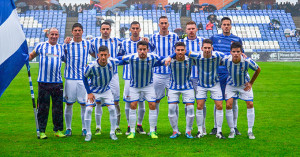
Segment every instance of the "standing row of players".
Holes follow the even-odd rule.
[[[179,42],[178,36],[168,30],[169,23],[167,17],[163,16],[159,19],[160,31],[152,36],[150,40],[139,36],[140,24],[134,20],[130,26],[131,38],[123,41],[119,39],[110,37],[111,25],[105,22],[101,25],[101,36],[88,41],[82,39],[83,28],[80,23],[75,23],[72,28],[73,38],[67,37],[64,45],[56,44],[59,34],[57,29],[51,28],[48,33],[49,41],[38,44],[30,56],[30,60],[39,55],[40,59],[38,82],[39,82],[38,111],[38,119],[42,139],[47,138],[45,131],[47,123],[51,95],[53,104],[52,110],[55,135],[59,138],[72,135],[71,125],[72,117],[72,106],[77,100],[81,105],[82,133],[87,141],[91,141],[91,114],[95,105],[96,135],[101,134],[101,126],[102,106],[107,106],[110,114],[111,129],[110,136],[113,140],[117,140],[117,135],[122,133],[119,127],[120,121],[120,114],[119,99],[120,95],[119,82],[117,71],[117,65],[124,65],[123,76],[125,83],[123,95],[128,128],[126,133],[130,139],[135,137],[135,128],[137,118],[137,133],[146,134],[142,127],[142,123],[145,111],[145,98],[149,104],[150,138],[157,138],[157,119],[160,101],[165,95],[165,90],[168,90],[169,118],[174,133],[169,138],[176,138],[181,134],[178,129],[178,111],[179,95],[183,94],[183,102],[186,107],[185,111],[187,123],[185,135],[189,138],[193,138],[191,133],[194,117],[194,102],[196,94],[197,105],[196,116],[198,129],[197,138],[203,137],[206,133],[205,124],[206,110],[205,103],[207,92],[211,91],[211,97],[215,102],[215,108],[214,112],[215,126],[210,134],[216,134],[216,137],[223,139],[222,129],[223,117],[222,101],[226,98],[226,116],[230,130],[229,138],[233,138],[240,134],[237,128],[237,97],[247,102],[248,132],[249,139],[255,139],[252,130],[254,122],[253,93],[251,87],[260,71],[258,65],[250,59],[242,57],[242,40],[230,33],[231,27],[231,21],[227,16],[221,20],[223,33],[213,36],[209,39],[204,39],[196,36],[196,23],[192,21],[186,24],[186,30],[188,37]],[[62,81],[60,71],[61,61],[66,61],[65,74],[65,87],[62,94]],[[66,102],[65,119],[67,129],[64,135],[62,132],[63,128],[63,109],[62,96]],[[88,54],[98,59],[86,67]],[[251,80],[247,72],[249,68],[256,71]],[[138,118],[135,114],[138,105]]]

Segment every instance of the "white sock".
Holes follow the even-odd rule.
[[[116,113],[117,119],[116,124],[116,128],[119,128],[120,122],[120,118],[121,116],[119,103],[116,105],[115,106]]]
[[[65,117],[66,129],[71,129],[72,117],[73,113],[72,109],[73,105],[67,105],[66,103],[65,108]]]
[[[234,128],[233,119],[233,113],[232,109],[228,109],[230,110],[226,109],[226,117],[228,124],[229,127],[231,132],[235,132]]]
[[[173,132],[178,132],[178,118],[176,114],[176,112],[177,104],[169,104],[169,111],[168,115],[171,126],[173,130]]]
[[[156,107],[157,115],[158,117],[159,111],[159,107],[160,103],[156,103]]]
[[[141,102],[139,100],[138,105],[138,120],[137,125],[142,125],[143,119],[144,119],[145,111],[145,101]]]
[[[252,129],[254,125],[255,115],[254,108],[250,108],[252,109],[247,109],[247,113],[248,127],[248,133],[253,131],[252,130]]]
[[[185,104],[185,118],[187,115],[187,106]]]
[[[110,134],[114,134],[115,132],[116,127],[117,117],[116,110],[114,105],[109,105],[111,106],[107,106],[110,114],[110,119],[111,127]]]
[[[102,113],[103,113],[101,104],[97,104],[95,108],[95,113],[96,127],[97,128],[101,129],[101,123]]]
[[[177,120],[179,116],[179,107],[177,103],[175,111],[177,116]]]
[[[92,117],[93,107],[86,107],[85,118],[85,122],[87,133],[87,134],[91,135],[91,123]]]
[[[187,108],[186,124],[186,133],[191,131],[192,129],[194,118],[195,114],[194,116],[194,105],[188,105]]]
[[[206,113],[206,104],[204,104],[203,111],[203,123],[202,127],[203,129],[207,127],[205,127]]]
[[[129,112],[129,122],[130,130],[131,132],[135,132],[136,118],[136,109],[130,109]]]
[[[216,109],[217,111],[215,103],[214,105],[214,128],[217,128],[216,113]]]
[[[235,99],[233,101],[233,107],[232,105],[233,109],[232,107],[233,113],[233,117],[234,127],[237,128],[237,124],[238,114],[238,101],[239,100]]]
[[[223,110],[216,110],[216,114],[217,128],[217,133],[222,132],[223,117]]]
[[[82,130],[85,129],[86,129],[85,122],[84,116],[85,118],[86,105],[81,105],[81,114],[82,126]]]
[[[151,132],[155,131],[155,126],[157,126],[157,113],[156,109],[154,110],[149,110],[149,117],[150,131]]]
[[[201,110],[197,109],[196,112],[196,118],[198,129],[199,132],[202,133],[203,133],[203,127],[202,129],[203,121],[203,110]]]
[[[125,102],[125,113],[128,126],[129,126],[129,114],[130,106],[130,102]]]

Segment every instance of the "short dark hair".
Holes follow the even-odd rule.
[[[231,25],[232,22],[231,19],[228,17],[223,17],[221,20],[221,25],[224,20],[229,20]]]
[[[193,21],[190,21],[186,23],[186,27],[188,25],[195,25],[197,24]]]
[[[234,48],[240,48],[242,51],[242,44],[239,42],[236,41],[232,43],[230,49],[231,50]]]
[[[103,25],[109,25],[110,29],[111,28],[111,24],[110,23],[105,21],[106,22],[101,23],[100,29],[102,26]]]
[[[105,51],[109,53],[109,50],[107,46],[102,45],[102,46],[99,47],[99,53]]]
[[[164,18],[168,19],[167,16],[161,16],[159,19],[159,20]]]
[[[204,39],[202,43],[202,47],[204,44],[205,43],[207,43],[212,45],[213,44],[212,40],[208,39]]]
[[[133,21],[130,26],[137,24],[140,26],[140,23],[137,21]]]
[[[139,45],[146,45],[148,50],[148,42],[144,41],[140,41],[137,43],[137,47],[139,47]]]
[[[79,23],[74,23],[72,27],[72,32],[74,28],[79,27],[83,30],[83,26]]]
[[[175,49],[179,46],[184,46],[185,47],[186,46],[184,42],[176,42],[174,46],[175,48]]]

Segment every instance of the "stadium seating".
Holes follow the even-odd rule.
[[[171,30],[175,30],[177,28],[181,28],[179,14],[172,11],[169,13],[167,13],[163,10],[138,10],[130,11],[132,10],[128,10],[124,12],[120,12],[118,15],[108,16],[104,16],[106,15],[106,11],[102,11],[101,13],[97,13],[93,11],[83,11],[85,12],[79,14],[78,22],[82,24],[84,28],[84,32],[83,36],[89,35],[96,36],[100,36],[100,27],[95,25],[97,20],[96,17],[100,17],[104,19],[102,22],[109,19],[115,21],[112,25],[112,29],[111,36],[120,38],[120,28],[125,27],[129,28],[132,21],[137,21],[140,23],[142,31],[141,31],[140,35],[145,37],[149,37],[154,33],[158,32],[158,21],[159,17],[163,15],[167,16],[170,20],[170,25],[169,29]],[[125,33],[125,38],[127,38],[131,35],[128,29]]]
[[[242,38],[244,45],[245,51],[254,52],[265,52],[288,51],[293,51],[295,52],[300,50],[300,47],[297,42],[297,38],[293,37],[286,38],[284,34],[284,30],[288,28],[292,30],[296,28],[295,24],[292,18],[290,13],[287,13],[283,10],[218,10],[213,13],[202,13],[204,12],[196,13],[192,13],[191,17],[198,25],[200,22],[205,26],[208,22],[207,17],[211,14],[215,14],[217,17],[217,19],[221,19],[222,17],[227,16],[232,19],[232,33]],[[213,27],[213,30],[202,30],[198,31],[198,35],[207,38],[214,34],[223,32],[220,28]],[[273,20],[271,19],[276,19],[280,21],[281,25],[279,30],[269,30],[269,23]]]
[[[23,30],[25,34],[29,49],[29,53],[33,50],[37,43],[47,40],[45,36],[45,33],[43,33],[43,30],[47,28],[55,27],[59,30],[60,34],[59,43],[63,43],[64,38],[65,34],[66,21],[67,15],[60,10],[30,10],[32,11],[27,11],[23,14],[19,14],[20,20],[20,22],[23,28]]]

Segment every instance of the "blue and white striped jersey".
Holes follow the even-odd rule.
[[[255,63],[252,59],[248,58],[241,57],[241,61],[238,63],[237,64],[233,63],[231,55],[227,56],[223,59],[222,60],[221,64],[226,66],[229,73],[229,77],[227,79],[227,84],[229,85],[236,86],[240,86],[250,81],[250,77],[248,73],[248,70],[249,68],[255,71],[259,68],[258,64]]]
[[[170,63],[171,76],[170,81],[170,85],[169,89],[176,90],[184,90],[191,89],[193,88],[192,83],[190,79],[192,66],[194,64],[193,60],[185,56],[185,60],[183,61],[177,61],[176,59],[172,59]]]
[[[153,83],[153,67],[155,67],[155,63],[160,62],[162,62],[161,61],[163,57],[159,57],[158,55],[151,53],[147,53],[147,58],[145,59],[141,59],[138,57],[138,53],[134,53],[129,55],[123,56],[122,60],[126,63],[129,63],[130,73],[131,76],[130,81],[130,87],[141,88],[149,85]]]
[[[37,45],[34,50],[34,51],[38,56],[39,54],[39,72],[37,81],[39,82],[48,83],[62,83],[61,70],[61,65],[62,61],[64,58],[63,46],[59,44],[53,45],[51,45],[47,40],[46,42],[42,42]]]
[[[120,61],[116,59],[109,58],[106,66],[101,66],[98,62],[98,60],[96,60],[88,64],[84,71],[84,77],[89,78],[89,88],[92,93],[103,93],[110,89],[109,84],[114,74],[115,69],[119,63]]]
[[[134,54],[132,53],[137,53],[137,43],[143,39],[141,38],[137,41],[133,41],[130,39],[125,40],[122,42],[121,51],[120,53],[125,55]],[[126,80],[130,80],[130,71],[129,66],[127,63],[125,66],[124,64],[123,71],[123,79]]]
[[[216,85],[217,82],[219,82],[219,79],[217,74],[217,70],[221,62],[224,57],[224,54],[220,52],[216,51],[212,51],[212,56],[209,58],[204,58],[203,56],[203,52],[201,51],[200,53],[195,52],[191,52],[189,53],[189,57],[194,59],[198,72],[198,85],[205,88],[210,88]]]
[[[187,52],[191,51],[195,52],[199,52],[201,51],[202,43],[202,41],[205,39],[202,37],[197,37],[196,39],[192,40],[188,39],[188,37],[183,38],[185,39],[180,39],[182,40],[180,41],[185,43]],[[198,78],[198,75],[196,66],[193,66],[192,68],[191,77],[194,78]]]
[[[122,40],[118,38],[112,37],[114,38],[104,39],[100,38],[102,37],[97,37],[91,40],[91,54],[95,53],[96,57],[99,52],[99,47],[104,45],[108,47],[111,59],[112,58],[116,58],[120,48]],[[115,70],[115,73],[117,73],[117,67]]]
[[[177,34],[172,32],[169,32],[169,34],[165,36],[160,35],[159,32],[154,34],[153,34],[151,38],[150,39],[151,50],[154,51],[155,49],[155,53],[159,56],[167,57],[174,52],[174,47],[175,43],[179,41],[179,38]],[[170,72],[170,71],[169,67],[163,66],[159,66],[155,68],[154,73],[161,74],[169,74]]]
[[[80,42],[76,42],[72,41],[68,44],[64,44],[64,48],[66,64],[64,73],[64,77],[67,79],[78,80],[82,80],[83,78],[83,74],[85,66],[86,68],[88,56],[90,49],[90,41],[83,40]]]

